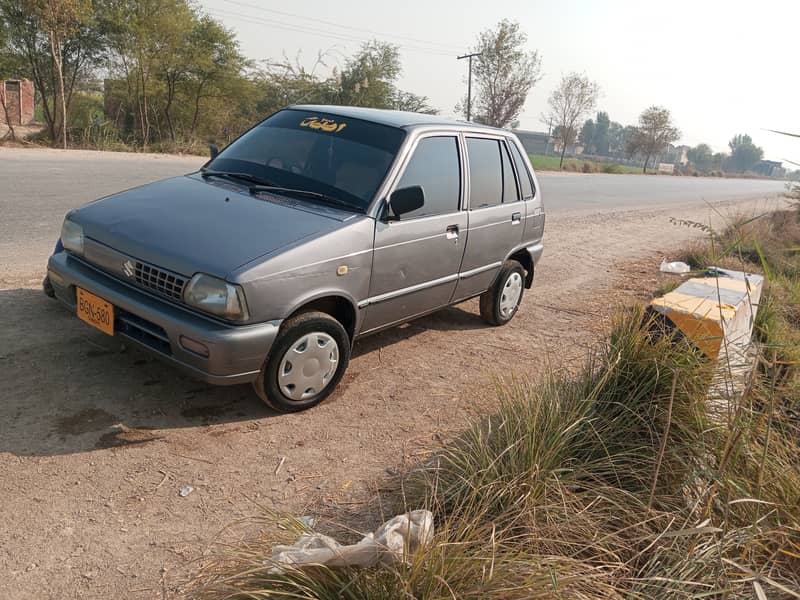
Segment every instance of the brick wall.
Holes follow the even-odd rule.
[[[4,97],[7,107],[8,115],[9,119],[13,125],[25,125],[33,122],[34,112],[34,87],[32,82],[28,80],[9,80],[0,82],[0,94]],[[6,123],[6,118],[5,111],[0,110],[0,123]]]

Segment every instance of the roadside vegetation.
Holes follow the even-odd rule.
[[[714,366],[685,341],[664,336],[639,306],[617,315],[610,333],[576,375],[553,374],[537,382],[513,378],[486,391],[497,398],[498,412],[477,422],[400,479],[381,504],[385,514],[426,507],[436,515],[435,542],[397,567],[380,569],[312,569],[269,575],[270,546],[295,538],[298,525],[233,549],[227,548],[203,568],[193,593],[198,598],[578,598],[800,598],[800,253],[800,220],[797,207],[736,221],[720,233],[694,223],[707,233],[707,240],[687,249],[684,256],[696,269],[714,265],[765,272],[767,283],[755,323],[760,352],[754,377],[741,397],[709,397]]]
[[[562,165],[558,164],[561,162],[560,156],[555,156],[539,154],[530,154],[529,156],[534,170],[560,170],[572,172],[595,173],[626,174],[641,174],[641,169],[637,166],[624,165],[615,163],[605,163],[589,160],[584,160],[576,158],[565,158]]]
[[[0,0],[0,79],[30,79],[35,89],[35,123],[0,128],[0,140],[92,149],[206,154],[211,142],[223,147],[248,127],[289,104],[336,104],[432,113],[440,112],[425,95],[399,88],[398,82],[403,71],[402,52],[427,50],[400,42],[362,37],[359,49],[346,56],[334,49],[311,54],[253,59],[242,54],[237,36],[222,21],[239,18],[271,28],[306,29],[305,16],[288,12],[284,16],[301,22],[285,26],[268,20],[270,10],[251,4],[236,13],[205,11],[189,0],[122,2],[111,0]],[[610,119],[608,113],[600,110],[594,118],[586,118],[597,106],[599,85],[581,72],[564,75],[548,97],[548,111],[540,117],[548,126],[548,142],[561,158],[559,166],[568,171],[626,173],[628,167],[567,157],[579,153],[627,163],[635,159],[643,172],[661,162],[676,165],[678,174],[783,176],[783,169],[768,165],[759,170],[763,152],[747,134],[736,134],[729,143],[730,153],[715,152],[705,143],[692,148],[672,145],[680,136],[668,109],[653,105],[642,112],[636,124],[624,125]],[[465,96],[454,108],[458,116],[501,128],[519,128],[521,111],[529,95],[537,91],[543,69],[542,58],[518,22],[503,20],[478,34],[469,52],[473,57],[473,87],[470,108]],[[0,120],[8,121],[9,105],[0,93]],[[436,56],[453,56],[432,46],[427,51]],[[552,169],[549,160],[541,168]]]

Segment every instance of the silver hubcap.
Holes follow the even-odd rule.
[[[278,384],[283,394],[294,401],[301,401],[321,393],[328,385],[336,372],[339,360],[339,350],[338,345],[332,337],[326,333],[320,332],[313,332],[298,339],[284,355],[279,366],[278,375]]]
[[[500,313],[503,318],[509,318],[517,308],[522,294],[523,284],[521,275],[517,272],[513,272],[507,279],[502,290],[499,306]]]

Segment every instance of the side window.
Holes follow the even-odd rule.
[[[524,199],[528,199],[534,196],[534,191],[531,177],[525,162],[516,144],[510,143],[509,145],[512,150],[512,154],[519,178],[523,196]]]
[[[499,141],[493,139],[473,138],[467,137],[467,146],[469,162],[470,184],[470,210],[498,205],[502,202],[503,194],[503,183],[501,158]]]
[[[516,180],[509,155],[505,143],[500,143],[503,174],[503,203],[509,203],[519,201],[519,196]]]
[[[395,189],[417,185],[421,186],[425,195],[425,203],[420,209],[403,215],[404,221],[412,218],[457,212],[460,208],[461,176],[457,138],[450,136],[424,138],[420,140],[398,184]]]

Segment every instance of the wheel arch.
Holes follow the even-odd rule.
[[[307,312],[318,311],[329,315],[341,323],[345,329],[352,345],[357,328],[358,314],[356,306],[353,300],[347,296],[340,293],[332,292],[318,295],[302,300],[292,311],[286,320]]]
[[[532,286],[534,274],[535,264],[533,257],[526,247],[521,247],[512,252],[505,260],[515,260],[521,264],[525,270],[526,274],[525,281],[525,288],[529,290]]]

